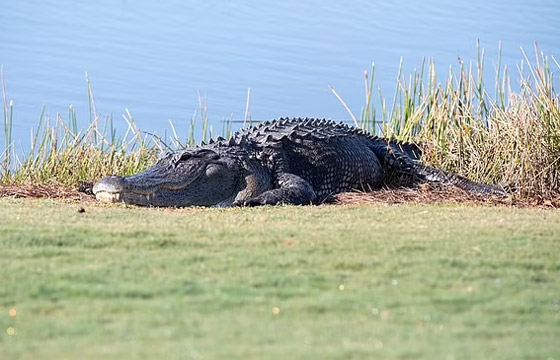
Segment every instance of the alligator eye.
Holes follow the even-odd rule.
[[[212,164],[214,165],[209,165],[206,169],[206,176],[210,178],[218,177],[223,175],[225,170],[223,166]]]
[[[179,161],[185,161],[192,157],[192,156],[193,155],[188,152],[183,152],[179,157]]]

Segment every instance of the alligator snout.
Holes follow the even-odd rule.
[[[108,202],[115,202],[120,200],[120,194],[128,190],[125,183],[124,178],[120,176],[112,175],[113,176],[108,176],[102,179],[96,184],[93,187],[93,192],[98,200]]]

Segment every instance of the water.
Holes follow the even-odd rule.
[[[197,106],[199,93],[207,97],[209,118],[216,130],[223,118],[244,119],[247,91],[251,89],[250,113],[253,119],[270,119],[282,116],[309,116],[348,120],[348,114],[329,90],[328,85],[334,86],[358,116],[364,101],[363,71],[376,64],[376,82],[388,96],[393,92],[399,61],[403,56],[407,72],[420,64],[422,57],[435,57],[440,79],[446,75],[449,65],[456,65],[458,56],[467,61],[475,59],[477,38],[486,49],[489,70],[497,58],[499,40],[503,45],[503,62],[512,68],[522,59],[520,45],[532,54],[534,41],[538,41],[541,50],[560,59],[560,3],[556,0],[448,1],[444,0],[356,1],[325,0],[268,2],[253,0],[224,1],[206,0],[134,1],[35,0],[4,2],[0,16],[0,61],[4,66],[8,98],[15,100],[14,141],[25,143],[31,127],[36,126],[43,104],[47,105],[47,114],[53,119],[57,112],[67,114],[69,104],[77,109],[80,121],[84,126],[89,120],[85,72],[89,73],[99,111],[119,119],[125,108],[130,109],[141,129],[163,133],[171,119],[183,134]]]

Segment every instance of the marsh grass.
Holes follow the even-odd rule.
[[[50,119],[46,114],[44,106],[36,128],[31,130],[29,149],[16,150],[11,138],[12,126],[13,102],[7,103],[3,75],[2,82],[4,101],[4,136],[6,146],[1,157],[0,182],[4,184],[32,183],[39,184],[52,183],[73,186],[84,180],[97,178],[111,173],[128,174],[138,172],[155,160],[160,152],[195,144],[194,133],[198,121],[202,121],[204,128],[203,136],[207,137],[207,112],[202,108],[204,99],[200,99],[201,108],[194,113],[190,126],[190,133],[185,139],[181,140],[175,128],[171,123],[172,135],[162,137],[157,134],[143,132],[137,125],[130,111],[126,108],[122,118],[127,127],[123,135],[115,126],[112,115],[103,116],[98,112],[93,91],[89,78],[86,73],[86,80],[88,92],[89,124],[85,129],[79,129],[76,112],[73,106],[69,107],[67,117],[57,112],[55,119]]]
[[[485,84],[485,50],[478,45],[476,63],[466,64],[460,60],[458,69],[451,68],[442,82],[436,74],[434,60],[424,60],[408,78],[404,75],[402,59],[398,72],[395,90],[389,101],[374,84],[375,65],[364,77],[365,104],[359,116],[355,116],[333,87],[332,91],[350,113],[355,124],[375,134],[423,144],[424,160],[433,165],[468,177],[476,181],[506,185],[515,190],[515,196],[551,198],[560,195],[560,99],[553,85],[559,80],[552,70],[560,70],[557,60],[540,53],[536,46],[533,60],[521,49],[522,59],[517,68],[519,83],[513,87],[509,69],[501,64],[500,54],[496,62],[494,84]],[[140,131],[128,109],[122,117],[127,129],[124,134],[118,132],[111,115],[103,118],[97,110],[90,80],[86,74],[89,102],[89,126],[84,130],[78,128],[75,109],[70,105],[66,119],[61,113],[51,120],[42,112],[35,130],[31,134],[31,145],[29,150],[16,151],[12,137],[14,103],[7,98],[2,71],[2,81],[5,149],[0,158],[0,182],[4,184],[33,183],[56,183],[73,186],[84,180],[94,180],[111,173],[130,174],[141,170],[154,161],[160,152],[195,145],[198,133],[203,142],[215,135],[209,125],[206,99],[200,95],[185,138],[181,139],[180,131],[170,122],[170,134],[159,135]],[[224,119],[221,125],[221,136],[231,137],[233,119]],[[251,94],[249,89],[243,126],[253,125],[249,109]]]
[[[125,125],[123,134],[122,126],[116,126],[112,114],[104,116],[98,111],[92,86],[87,72],[86,79],[88,98],[89,122],[85,130],[79,127],[75,108],[71,105],[66,116],[57,112],[54,119],[48,118],[44,105],[35,129],[31,129],[29,149],[17,149],[12,139],[13,116],[14,102],[7,100],[3,70],[1,78],[4,107],[4,151],[0,155],[0,183],[9,185],[26,183],[43,184],[59,184],[65,186],[76,186],[82,181],[97,179],[108,174],[132,174],[142,170],[155,161],[160,153],[197,145],[196,133],[200,135],[200,139],[203,143],[215,135],[208,121],[207,99],[198,93],[198,105],[192,116],[185,136],[181,138],[180,133],[171,121],[169,129],[163,135],[143,131],[138,127],[130,110],[126,108],[121,120]],[[224,120],[221,125],[221,135],[230,137],[232,133],[232,121]]]
[[[440,83],[436,74],[434,60],[423,61],[420,67],[407,80],[403,74],[402,60],[397,79],[397,85],[390,110],[379,89],[381,109],[377,111],[372,100],[374,89],[373,76],[365,75],[366,91],[366,104],[361,113],[360,125],[372,132],[379,132],[384,136],[423,144],[425,161],[437,167],[458,173],[480,182],[508,185],[520,196],[554,197],[560,193],[560,97],[554,89],[554,83],[559,81],[553,70],[560,71],[560,66],[554,57],[550,58],[541,53],[535,44],[535,57],[532,61],[522,48],[523,61],[518,65],[519,82],[517,91],[513,89],[507,67],[501,67],[501,55],[497,59],[494,86],[488,86],[484,83],[485,51],[478,46],[476,63],[467,65],[459,59],[459,68],[456,73],[451,67],[445,80]],[[380,121],[375,117],[381,113]]]

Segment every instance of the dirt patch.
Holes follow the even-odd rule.
[[[355,192],[338,194],[335,198],[335,204],[356,204],[361,203],[384,204],[390,205],[416,203],[428,204],[441,203],[460,203],[523,207],[554,208],[560,208],[560,198],[554,199],[527,198],[517,199],[513,197],[482,196],[469,193],[452,186],[440,186],[424,184],[416,188],[385,189],[368,193]],[[96,201],[94,196],[78,190],[59,185],[38,185],[26,184],[24,185],[0,185],[0,197],[8,196],[22,198],[39,198],[68,199],[87,202]]]
[[[4,197],[8,196],[20,198],[52,198],[67,199],[83,201],[95,201],[95,198],[91,195],[89,195],[74,189],[59,185],[41,185],[26,184],[22,185],[0,185],[0,197]]]
[[[444,203],[460,203],[493,205],[519,207],[560,208],[560,198],[556,199],[526,198],[504,197],[485,195],[476,195],[453,186],[448,186],[423,184],[416,188],[410,188],[388,189],[367,193],[343,193],[336,196],[338,203],[348,204],[357,203],[396,204],[421,203],[425,204]]]

